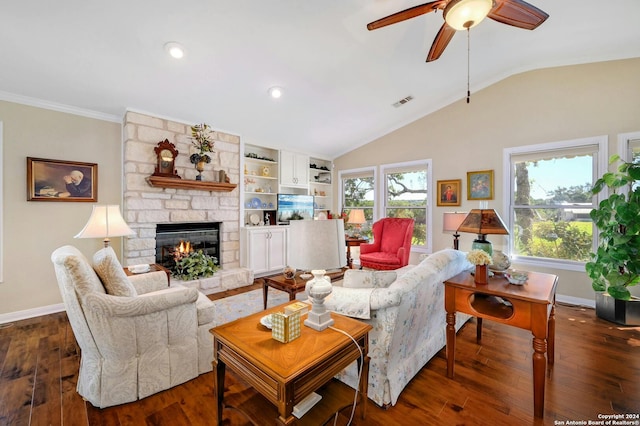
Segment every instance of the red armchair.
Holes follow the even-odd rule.
[[[391,270],[400,268],[408,264],[409,260],[414,223],[414,219],[400,218],[384,218],[372,224],[373,242],[369,244],[360,244],[360,265],[364,267],[380,270]]]

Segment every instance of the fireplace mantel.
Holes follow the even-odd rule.
[[[151,186],[156,187],[179,189],[190,189],[208,191],[230,192],[235,189],[238,185],[229,183],[210,182],[163,177],[157,176],[150,176],[146,179]]]

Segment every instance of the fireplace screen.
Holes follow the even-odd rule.
[[[205,223],[200,222],[196,223],[181,223],[157,224],[156,229],[156,263],[165,267],[171,269],[175,266],[175,259],[177,252],[187,254],[191,251],[196,251],[201,250],[208,255],[217,258],[219,266],[221,261],[219,256],[220,244],[219,238],[220,222],[209,222]]]

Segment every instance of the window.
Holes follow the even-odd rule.
[[[374,169],[370,169],[348,170],[340,172],[339,177],[341,184],[341,199],[342,209],[347,212],[354,208],[363,209],[367,223],[362,226],[362,233],[371,238],[371,225],[376,220],[375,213],[375,176]]]
[[[428,189],[431,178],[431,164],[430,160],[415,162],[385,165],[381,166],[384,177],[384,198],[384,217],[413,218],[415,222],[412,241],[412,246],[421,247],[431,251],[431,239],[427,227],[429,215]]]
[[[505,149],[505,185],[507,195],[505,211],[509,212],[510,252],[519,262],[545,264],[544,266],[581,270],[595,248],[594,227],[589,214],[599,201],[589,193],[594,181],[607,169],[607,137],[593,138]]]

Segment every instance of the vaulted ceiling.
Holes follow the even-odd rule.
[[[24,0],[3,2],[0,9],[0,100],[38,100],[90,111],[119,120],[127,109],[192,123],[206,122],[214,128],[241,135],[246,142],[307,152],[333,158],[465,97],[467,81],[467,33],[457,33],[440,59],[426,64],[425,57],[443,21],[442,13],[431,13],[370,32],[365,24],[426,1],[386,0],[171,0],[102,1],[88,0]],[[597,1],[593,0],[530,0],[532,4],[548,13],[550,18],[534,31],[520,29],[486,19],[470,31],[470,82],[472,93],[514,74],[540,68],[635,57],[640,57],[640,0]],[[187,55],[181,60],[170,59],[163,46],[171,40],[183,44]],[[282,86],[285,95],[275,101],[266,94],[271,86]],[[414,99],[398,108],[392,104],[408,96]]]

